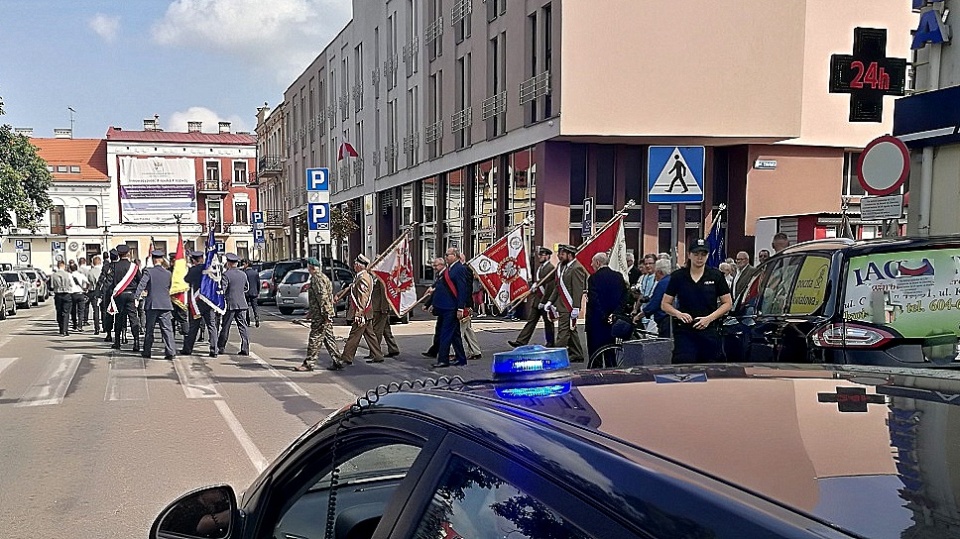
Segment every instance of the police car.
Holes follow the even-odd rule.
[[[861,366],[710,365],[571,372],[564,350],[524,347],[495,356],[490,380],[467,382],[454,378],[383,386],[304,433],[259,477],[238,502],[230,486],[215,486],[187,494],[161,512],[150,533],[154,538],[401,538],[720,538],[959,537],[960,461],[960,378],[950,372]]]

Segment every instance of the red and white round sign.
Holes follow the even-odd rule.
[[[860,183],[868,194],[881,196],[891,194],[898,190],[908,177],[910,164],[909,151],[902,141],[892,136],[881,136],[868,144],[862,153],[858,161],[857,170]]]

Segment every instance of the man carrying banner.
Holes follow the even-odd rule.
[[[528,344],[533,335],[540,320],[543,319],[546,344],[547,347],[553,347],[555,340],[555,324],[544,310],[547,299],[554,294],[556,283],[553,275],[555,268],[550,260],[553,253],[549,248],[541,246],[537,252],[538,266],[535,283],[531,283],[532,291],[527,300],[527,322],[516,339],[507,343],[515,348]]]
[[[365,340],[374,361],[383,360],[383,355],[376,337],[372,322],[372,297],[375,278],[367,268],[370,264],[370,260],[360,253],[355,260],[354,267],[356,274],[350,293],[351,306],[354,313],[354,321],[341,355],[342,363],[352,364],[361,338]]]
[[[293,368],[294,371],[305,372],[314,370],[322,347],[326,349],[331,358],[332,362],[327,370],[339,370],[343,368],[340,352],[337,348],[333,330],[333,318],[335,314],[332,283],[322,270],[320,261],[314,257],[310,257],[307,261],[310,278],[310,286],[308,290],[308,308],[306,318],[310,320],[310,329],[306,354],[306,358],[300,366]]]
[[[139,284],[140,276],[137,266],[129,260],[130,248],[126,245],[121,244],[116,248],[119,258],[118,262],[114,266],[114,272],[113,279],[108,288],[110,295],[108,311],[114,315],[114,342],[111,348],[120,349],[122,334],[125,328],[124,319],[129,323],[134,340],[133,351],[140,352],[140,328],[136,302],[134,293]]]
[[[183,348],[179,353],[183,355],[191,355],[202,323],[206,328],[210,348],[209,357],[217,357],[217,346],[216,337],[219,332],[216,322],[216,313],[208,303],[199,299],[201,287],[204,277],[205,265],[203,261],[204,255],[203,251],[192,251],[190,255],[192,265],[189,269],[185,278],[190,287],[188,294],[188,315],[189,323],[188,330],[184,338]]]
[[[577,329],[577,323],[580,313],[580,308],[586,289],[587,271],[576,258],[577,249],[570,245],[562,244],[558,248],[558,255],[559,265],[555,277],[556,288],[545,305],[546,309],[553,312],[553,316],[559,320],[555,346],[568,348],[570,362],[580,362],[584,361],[583,349]]]

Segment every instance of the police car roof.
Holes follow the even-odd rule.
[[[503,399],[490,382],[453,389],[389,394],[374,406],[425,414],[452,430],[496,444],[500,449],[546,468],[554,475],[581,488],[602,489],[612,502],[636,498],[636,484],[618,484],[617,478],[630,476],[610,460],[603,471],[583,466],[612,457],[629,459],[635,467],[677,475],[692,484],[725,483],[845,531],[866,536],[937,530],[956,515],[948,510],[940,520],[935,501],[925,494],[929,489],[950,495],[943,499],[960,499],[960,482],[945,479],[960,476],[960,446],[949,441],[960,439],[960,405],[960,374],[942,371],[846,366],[842,371],[828,366],[715,365],[584,372],[572,376],[572,387],[567,394],[543,398]],[[693,475],[664,466],[670,461]],[[943,421],[923,421],[924,416],[950,418]],[[597,484],[584,487],[584,479]]]

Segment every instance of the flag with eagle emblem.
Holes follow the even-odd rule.
[[[392,309],[397,316],[403,316],[416,304],[418,299],[414,281],[413,265],[410,250],[409,236],[405,233],[375,264],[370,267],[371,272],[382,281],[388,301]]]
[[[593,256],[598,253],[606,253],[609,257],[609,268],[620,273],[629,283],[629,271],[626,261],[626,245],[623,224],[623,215],[618,215],[604,226],[598,233],[581,245],[576,255],[577,259],[591,275],[596,271],[592,265]]]
[[[502,312],[512,303],[529,292],[529,274],[523,227],[521,226],[495,242],[481,254],[469,262],[470,265],[498,309]]]

